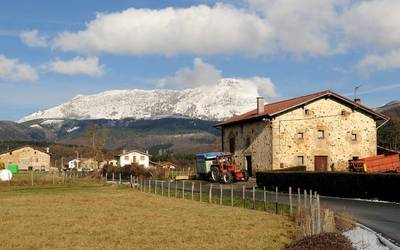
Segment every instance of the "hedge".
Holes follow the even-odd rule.
[[[400,202],[400,174],[380,174],[362,173],[330,172],[257,172],[256,175],[257,184],[260,188],[265,186],[267,190],[274,190],[276,186],[283,191],[287,191],[289,186],[296,191],[298,187],[302,190],[311,190],[316,191],[321,195],[346,198],[377,199],[387,201]]]

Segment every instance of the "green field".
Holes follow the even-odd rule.
[[[72,184],[64,185],[52,185],[36,187],[13,187],[10,191],[7,187],[0,188],[1,210],[0,216],[1,228],[0,239],[2,243],[0,249],[152,249],[157,248],[166,249],[280,249],[294,238],[296,230],[294,224],[287,217],[263,212],[233,207],[216,205],[187,200],[163,197],[157,195],[145,193],[125,187],[106,186],[99,184]]]

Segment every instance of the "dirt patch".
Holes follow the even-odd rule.
[[[285,246],[285,250],[322,250],[322,249],[326,250],[333,249],[350,250],[354,250],[354,248],[349,240],[344,236],[338,233],[322,233],[324,234],[315,235],[306,237],[289,245]]]

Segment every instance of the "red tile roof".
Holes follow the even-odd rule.
[[[376,112],[363,105],[355,103],[355,102],[330,90],[326,90],[308,95],[298,97],[290,99],[279,101],[274,103],[266,104],[264,107],[264,112],[260,114],[257,114],[257,109],[248,112],[231,118],[219,123],[215,125],[216,127],[225,126],[230,124],[239,123],[250,120],[255,119],[267,117],[272,117],[289,110],[313,101],[327,96],[333,97],[340,100],[348,103],[372,115],[375,119],[380,120],[378,119],[388,120],[388,117],[382,114]]]

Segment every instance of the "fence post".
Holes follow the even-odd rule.
[[[233,195],[233,186],[231,183],[231,206],[234,206]]]
[[[242,196],[243,206],[245,209],[245,200],[246,198],[245,187],[246,186],[242,185]]]
[[[114,184],[115,179],[115,175],[113,171],[112,176],[112,181]]]
[[[105,177],[105,181],[107,184],[108,178],[108,173],[106,171]]]
[[[64,185],[65,183],[65,172],[63,172],[62,177],[62,181]]]
[[[317,232],[318,234],[321,233],[321,221],[320,214],[321,216],[320,205],[320,198],[318,193],[317,198]]]
[[[202,202],[202,184],[200,181],[199,194],[199,201]]]
[[[34,182],[33,173],[34,173],[32,168],[31,175],[31,186],[34,186]]]
[[[311,222],[311,234],[314,235],[315,233],[315,217],[314,213],[315,203],[313,197],[314,199],[312,191],[310,189],[310,206]]]
[[[252,191],[253,205],[253,209],[256,209],[256,205],[255,192],[255,186],[253,185]]]
[[[163,197],[164,195],[164,181],[161,181],[161,191]]]
[[[148,193],[151,193],[151,181],[149,178],[148,183]]]
[[[298,204],[297,209],[299,213],[300,210],[301,202],[301,198],[300,194],[301,196],[300,188],[297,188],[297,194],[298,198],[297,196],[298,202]]]
[[[264,211],[267,211],[267,207],[266,192],[266,188],[264,185],[263,190],[263,195],[264,207]]]
[[[121,186],[122,182],[122,175],[123,174],[119,173],[119,183]]]
[[[213,184],[210,184],[209,193],[209,203],[212,203],[212,192]]]
[[[304,208],[307,209],[307,192],[308,191],[304,190]]]
[[[290,212],[290,216],[292,216],[293,215],[292,210],[292,189],[293,188],[289,187],[289,200]]]
[[[168,197],[170,197],[170,182],[168,180]]]
[[[186,198],[185,197],[185,192],[184,194],[185,190],[184,188],[185,184],[185,181],[183,181],[182,188],[182,199]]]
[[[133,177],[134,176],[130,175],[130,185],[132,189],[133,187]]]
[[[191,195],[191,199],[194,200],[194,184],[192,181]]]
[[[53,170],[52,175],[52,182],[54,186],[55,183],[55,175]]]
[[[222,205],[222,199],[223,193],[222,184],[220,184],[220,195],[219,204]]]
[[[154,193],[157,194],[157,185],[158,181],[156,180],[154,180],[154,186],[155,184]]]
[[[278,214],[278,187],[276,187],[275,190],[275,200],[276,214]]]
[[[175,198],[177,198],[178,186],[178,182],[175,182]]]

